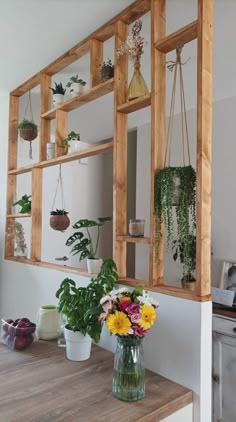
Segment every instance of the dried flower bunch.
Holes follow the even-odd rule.
[[[117,51],[117,56],[119,57],[126,54],[131,61],[135,64],[140,64],[141,56],[143,54],[144,50],[144,39],[140,34],[142,27],[142,20],[138,19],[134,24],[132,28],[132,36],[128,36],[127,40],[125,41]]]

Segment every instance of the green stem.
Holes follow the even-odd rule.
[[[98,247],[99,239],[100,235],[100,231],[101,227],[100,224],[97,229],[97,238],[95,250],[94,256],[96,256],[97,251]]]
[[[90,241],[89,250],[90,248],[90,254],[93,258],[96,252],[94,254],[93,249],[92,239],[89,231],[88,228],[86,228],[87,234]]]

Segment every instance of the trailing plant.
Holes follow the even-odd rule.
[[[100,303],[101,298],[112,290],[118,278],[117,270],[115,262],[111,259],[106,259],[103,263],[102,269],[96,277],[91,280],[87,287],[81,287],[77,288],[76,284],[73,280],[68,278],[64,279],[56,293],[56,297],[59,299],[58,308],[59,312],[65,315],[67,319],[67,328],[73,331],[79,331],[84,335],[88,334],[96,343],[99,343],[102,325],[98,318],[102,311],[102,307]]]
[[[78,231],[68,238],[66,242],[66,246],[70,246],[74,245],[72,248],[71,252],[74,255],[80,253],[80,261],[86,258],[95,259],[99,243],[101,228],[107,221],[111,221],[112,217],[101,217],[96,220],[82,219],[76,222],[72,227],[75,229],[84,229],[87,235],[85,238],[83,231]],[[96,228],[96,233],[95,240],[93,240],[90,230],[92,228]]]
[[[72,87],[70,86],[74,83],[78,83],[83,86],[87,85],[86,84],[86,83],[83,79],[79,79],[78,75],[74,76],[72,76],[68,82],[66,86],[67,87]]]
[[[64,95],[66,91],[66,90],[63,86],[61,82],[59,83],[54,82],[55,87],[54,88],[52,87],[48,88],[52,90],[53,95],[58,94]]]
[[[101,66],[101,70],[100,71],[101,75],[101,79],[102,81],[107,80],[113,77],[114,77],[114,63],[113,65],[111,59],[108,59],[106,63],[105,60]]]
[[[37,131],[38,127],[34,122],[33,120],[29,120],[24,118],[19,124],[18,127],[19,130],[24,129],[29,129],[33,131]]]
[[[177,229],[177,234],[178,242],[185,245],[189,240],[189,236],[193,236],[196,228],[196,172],[190,164],[189,166],[179,167],[167,167],[159,170],[155,177],[154,192],[154,212],[156,219],[156,242],[157,248],[160,240],[162,223],[166,228],[167,248],[171,247],[174,236],[174,222],[176,219]],[[175,182],[176,178],[179,178],[179,195],[178,202],[173,205],[173,197],[175,189]],[[158,252],[156,248],[156,256]]]
[[[193,274],[196,268],[196,235],[194,235],[190,234],[184,243],[177,240],[174,240],[172,246],[172,250],[174,250],[173,260],[176,261],[179,259],[180,262],[183,266],[183,276],[182,281],[191,282],[191,281],[195,281],[195,278]]]
[[[62,145],[67,145],[68,147],[68,142],[72,140],[76,140],[79,141],[80,139],[80,134],[73,131],[71,131],[67,136],[67,138],[63,139],[61,142]]]
[[[63,209],[64,210],[55,209],[57,210],[50,211],[50,215],[66,215],[69,213]]]
[[[21,208],[19,212],[19,213],[23,214],[32,212],[31,211],[31,195],[26,195],[26,194],[22,196],[22,198],[12,204],[12,206],[16,206],[17,205],[21,206]]]

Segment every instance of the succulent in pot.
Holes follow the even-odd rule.
[[[56,107],[64,102],[64,97],[66,90],[63,86],[61,82],[59,83],[54,82],[54,88],[52,87],[49,88],[52,90],[53,96],[53,103]]]
[[[63,209],[63,210],[56,209],[56,210],[50,212],[50,227],[55,230],[58,231],[64,231],[68,228],[70,224],[70,220],[68,216],[68,212]]]
[[[101,81],[105,81],[109,79],[114,77],[114,65],[112,63],[111,59],[108,59],[106,63],[105,60],[101,66],[100,72],[101,76]]]
[[[84,89],[84,87],[86,84],[86,82],[82,79],[79,78],[77,74],[76,76],[72,76],[68,82],[66,86],[66,87],[70,88],[70,92],[72,97],[74,97],[78,96],[83,93]]]
[[[112,217],[102,217],[95,220],[83,219],[77,221],[72,227],[75,229],[80,229],[77,231],[66,240],[66,246],[72,247],[71,252],[74,255],[80,253],[80,257],[79,260],[81,261],[87,258],[87,267],[89,273],[97,273],[100,271],[102,263],[102,259],[96,257],[97,251],[98,249],[101,230],[102,227],[106,222],[111,221]],[[90,229],[94,228],[96,232],[95,234],[95,238],[92,237],[92,233]],[[83,231],[86,231],[87,236],[84,235]]]
[[[30,142],[37,138],[38,132],[38,127],[34,122],[33,120],[29,120],[24,118],[19,124],[18,127],[20,135],[21,138],[25,140]]]

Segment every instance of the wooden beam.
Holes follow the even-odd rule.
[[[42,225],[42,169],[38,168],[33,168],[32,173],[32,208],[31,212],[32,218],[31,241],[31,260],[41,261],[41,247]]]
[[[113,190],[114,194],[113,199],[113,221],[114,225],[113,232],[113,240],[114,238],[113,251],[114,259],[117,265],[118,273],[121,277],[126,277],[127,270],[126,266],[127,254],[127,244],[124,242],[117,241],[116,236],[119,235],[127,235],[127,136],[127,114],[121,113],[117,111],[118,106],[125,103],[127,98],[128,59],[126,55],[122,56],[118,59],[115,53],[115,85],[114,89],[115,93],[114,98],[114,144],[113,163],[114,167],[113,184]],[[128,25],[120,21],[116,22],[115,41],[115,52],[127,38],[128,34]]]
[[[41,75],[40,86],[40,115],[41,115],[51,109],[51,99],[52,97],[50,88],[51,86],[51,76],[45,75],[47,74],[42,73]],[[50,143],[51,131],[51,124],[50,120],[48,120],[41,118],[40,121],[40,161],[46,160],[46,145],[49,141]]]
[[[161,52],[166,54],[178,48],[178,47],[182,47],[183,45],[192,41],[197,38],[198,34],[198,20],[196,20],[175,32],[163,38],[155,43],[155,48],[159,50]]]
[[[165,146],[165,135],[166,106],[165,99],[166,95],[165,88],[165,77],[166,73],[165,64],[165,56],[155,48],[155,44],[164,37],[165,33],[166,12],[165,11],[165,0],[151,0],[151,61],[152,83],[151,116],[151,171],[150,178],[151,182],[150,203],[150,240],[151,246],[150,250],[149,277],[150,285],[156,286],[163,284],[164,250],[164,236],[162,236],[158,246],[158,258],[156,258],[155,220],[154,211],[154,178],[157,171],[164,166]]]
[[[90,54],[90,75],[91,87],[93,87],[97,85],[101,82],[101,68],[103,61],[103,44],[102,42],[95,39],[92,39]]]
[[[66,147],[61,144],[63,143],[61,143],[63,139],[67,138],[68,132],[68,113],[64,111],[60,110],[57,110],[56,115],[56,133],[55,137],[56,147],[56,157],[58,157],[62,156],[66,154]]]
[[[129,243],[148,244],[150,244],[150,238],[146,237],[139,237],[123,236],[119,236],[119,235],[116,237],[117,241],[121,241]]]
[[[213,30],[213,1],[198,0],[198,19],[199,23],[198,32],[198,63],[197,86],[197,273],[196,294],[202,297],[210,294],[211,288],[211,178],[212,156],[212,62],[213,50],[212,46]]]
[[[17,88],[11,92],[11,95],[16,96],[18,97],[23,95],[29,91],[30,90],[34,88],[38,85],[40,84],[40,72],[36,74],[28,80],[22,84]]]
[[[125,103],[120,105],[117,109],[119,112],[126,113],[131,113],[139,110],[143,108],[147,107],[151,105],[151,94],[147,94],[147,95],[129,101]]]
[[[29,172],[31,172],[34,166],[34,164],[32,165],[26,166],[18,168],[11,170],[8,171],[8,174],[11,175],[16,175],[23,174]]]

